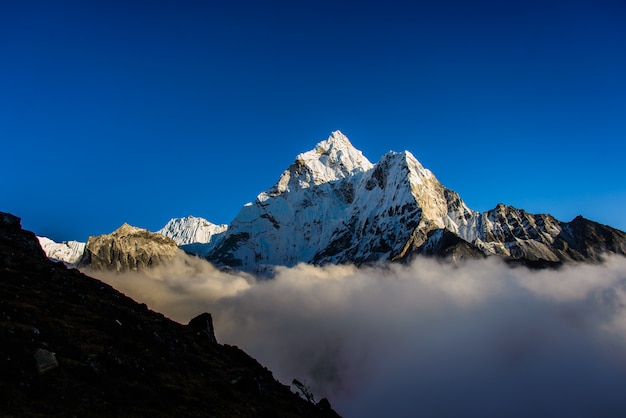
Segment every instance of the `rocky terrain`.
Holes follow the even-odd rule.
[[[181,252],[176,243],[173,239],[139,228],[125,224],[110,234],[89,237],[84,253],[78,267],[88,267],[94,270],[112,270],[117,271],[136,270],[153,266],[172,259]]]
[[[123,295],[104,283],[47,259],[34,234],[21,229],[19,217],[0,212],[0,366],[0,415],[8,417],[34,416],[173,417],[337,417],[325,399],[315,404],[297,395],[273,378],[272,373],[238,348],[217,343],[209,313],[201,314],[186,325],[176,323]]]

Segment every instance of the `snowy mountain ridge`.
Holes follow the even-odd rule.
[[[69,241],[58,243],[46,237],[37,236],[40,245],[48,258],[64,262],[70,264],[76,264],[80,261],[85,249],[86,243],[75,241]]]
[[[203,218],[191,216],[181,218],[171,218],[164,227],[156,232],[157,233],[173,239],[179,246],[199,243],[204,244],[210,243],[214,239],[228,229],[228,225],[224,224],[214,224]]]
[[[276,184],[266,193],[261,193],[258,198],[261,202],[270,196],[274,196],[286,192],[293,192],[313,186],[353,176],[370,169],[374,166],[360,151],[353,147],[348,138],[339,131],[334,131],[327,140],[319,142],[314,149],[298,155],[295,161],[281,176]]]
[[[408,242],[413,246],[423,244],[429,231],[435,229],[448,228],[456,232],[469,229],[467,218],[477,215],[460,200],[457,194],[444,188],[432,173],[421,165],[410,152],[389,152],[374,166],[338,130],[311,151],[300,155],[269,192],[261,193],[255,202],[243,208],[218,246],[209,256],[210,260],[248,270],[267,265],[293,265],[299,262],[327,263],[374,262],[401,258],[406,255]],[[334,149],[337,142],[341,147],[340,155],[359,156],[347,159],[351,163],[348,167],[338,158],[314,158],[315,154],[325,156],[319,150]],[[455,210],[448,211],[449,200],[456,200]],[[328,165],[328,169],[319,168],[320,163]]]
[[[626,233],[579,217],[569,222],[562,222],[547,214],[534,215],[503,204],[483,213],[470,209],[457,193],[447,188],[408,151],[386,153],[373,165],[340,131],[336,131],[309,151],[299,154],[274,185],[257,196],[256,200],[243,206],[230,225],[215,225],[205,219],[191,216],[172,219],[156,233],[164,239],[173,240],[160,251],[157,237],[145,241],[147,231],[124,225],[111,236],[124,235],[117,258],[126,257],[121,254],[130,251],[126,256],[139,260],[133,268],[173,254],[173,243],[186,252],[199,255],[220,266],[261,273],[271,272],[275,266],[292,266],[298,263],[333,264],[347,263],[368,264],[410,259],[418,254],[458,258],[498,256],[508,261],[543,267],[574,261],[601,261],[606,253],[626,254]],[[48,256],[70,263],[78,262],[85,243],[59,244],[39,238]],[[110,254],[106,242],[90,253],[106,261]],[[141,239],[149,251],[136,256],[131,249],[141,248],[130,241]]]
[[[173,218],[162,228],[155,233],[170,238],[183,250],[200,254],[206,254],[211,251],[220,236],[227,230],[228,226],[224,224],[220,225],[214,224],[200,217],[189,216],[182,218]],[[42,248],[48,258],[64,262],[68,264],[77,265],[85,252],[87,243],[72,241],[58,243],[46,237],[37,237]],[[125,224],[119,229],[113,233],[117,234],[136,235],[146,230]]]
[[[604,252],[626,253],[626,236],[623,232],[579,218],[569,223],[560,222],[549,215],[534,215],[502,204],[484,214],[471,210],[456,192],[446,188],[408,151],[387,153],[374,165],[340,132],[335,130],[328,139],[318,143],[313,150],[298,155],[294,162],[268,191],[260,194],[255,201],[243,207],[208,257],[211,262],[240,269],[263,272],[279,265],[291,266],[300,262],[320,264],[333,263],[376,263],[407,259],[417,254],[450,255],[457,257],[477,257],[499,255],[506,259],[547,265],[560,262],[599,260]],[[595,238],[585,243],[586,236],[580,233],[581,228]]]

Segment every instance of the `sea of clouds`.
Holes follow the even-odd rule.
[[[393,264],[382,267],[324,266],[299,265],[291,268],[277,268],[274,279],[260,279],[245,273],[224,272],[199,259],[183,255],[171,263],[149,271],[120,274],[87,272],[139,301],[183,324],[203,311],[212,312],[218,341],[241,347],[275,373],[275,377],[287,385],[295,378],[310,388],[317,400],[327,396],[336,410],[345,417],[554,416],[583,417],[626,416],[626,258],[614,256],[601,265],[582,264],[554,270],[530,270],[522,267],[512,268],[495,258],[452,264],[419,257],[409,265]]]

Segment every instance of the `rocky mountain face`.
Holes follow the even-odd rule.
[[[401,153],[389,152],[374,165],[358,151],[341,132],[336,131],[326,140],[321,142],[311,151],[298,155],[295,161],[280,177],[277,183],[250,203],[244,206],[208,257],[214,263],[252,271],[265,271],[277,265],[291,266],[300,262],[321,264],[332,263],[374,263],[409,259],[417,254],[458,258],[497,255],[507,260],[540,267],[573,261],[599,261],[605,253],[626,254],[626,236],[623,232],[580,218],[563,223],[548,215],[533,215],[509,206],[501,205],[484,213],[470,210],[456,192],[446,188],[407,151]]]
[[[507,260],[527,261],[532,265],[548,265],[574,261],[601,261],[606,254],[617,254],[626,255],[626,233],[579,216],[570,222],[560,222],[550,215],[534,215],[500,203],[496,208],[481,214],[473,220],[472,234],[465,238],[486,254],[502,255]]]
[[[338,417],[325,399],[316,404],[307,401],[274,379],[271,372],[238,348],[217,343],[209,313],[200,314],[186,325],[176,323],[125,296],[102,282],[46,258],[34,234],[21,229],[19,218],[0,212],[0,367],[0,416],[191,417]]]
[[[74,265],[78,264],[85,250],[86,242],[70,241],[58,243],[46,237],[37,237],[37,238],[41,247],[49,258],[59,261]]]
[[[116,271],[135,270],[155,266],[165,261],[172,259],[181,252],[173,239],[139,228],[125,224],[110,234],[89,237],[79,267],[88,267],[95,270],[112,270]]]

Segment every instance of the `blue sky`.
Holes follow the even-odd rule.
[[[242,205],[273,184],[298,153],[308,150],[339,128],[373,163],[389,150],[409,150],[448,187],[459,192],[470,207],[483,212],[502,202],[533,212],[550,212],[563,221],[579,215],[626,230],[624,155],[626,127],[626,6],[622,1],[428,2],[254,1],[208,2],[59,1],[23,1],[0,5],[0,209],[22,217],[24,227],[57,240],[79,239],[110,232],[125,222],[156,231],[172,217],[201,216],[215,223],[230,223]]]

